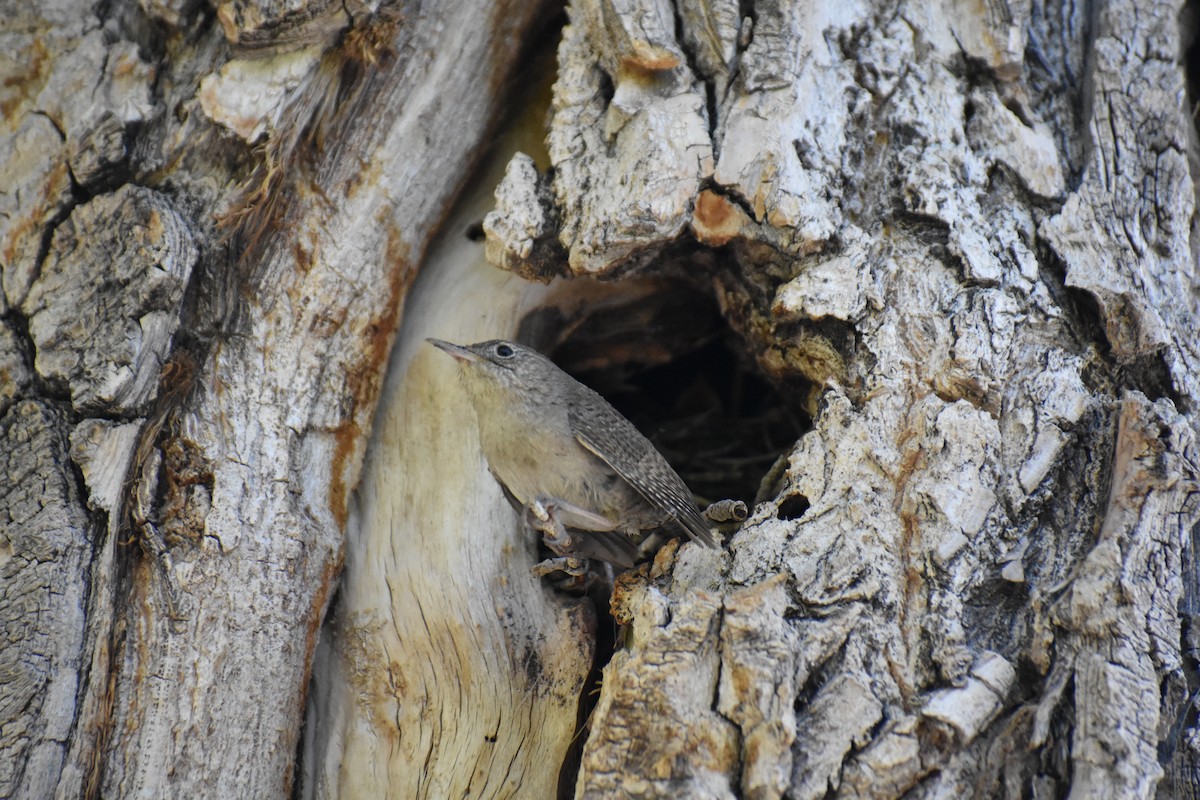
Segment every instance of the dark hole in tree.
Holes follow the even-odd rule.
[[[731,334],[716,334],[696,348],[658,366],[583,377],[603,386],[609,379],[614,381],[605,394],[612,403],[647,435],[704,504],[725,498],[754,503],[761,481],[781,453],[792,446],[802,430],[795,413],[789,410],[765,380],[746,366],[731,345]]]
[[[778,519],[787,521],[794,520],[801,518],[810,506],[808,498],[802,494],[797,493],[789,496],[781,501],[778,507],[777,514]]]
[[[712,298],[684,283],[664,282],[660,292],[640,295],[627,304],[610,304],[569,323],[550,309],[521,327],[525,340],[534,342],[566,371],[601,394],[646,435],[679,473],[702,505],[721,499],[742,500],[751,506],[777,458],[792,446],[809,424],[798,399],[781,396],[758,372],[720,316]]]

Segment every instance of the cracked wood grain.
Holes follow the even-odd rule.
[[[74,732],[76,699],[87,667],[84,643],[86,620],[85,596],[75,588],[86,586],[97,532],[87,518],[70,466],[65,423],[61,414],[46,404],[25,400],[12,405],[0,420],[4,482],[0,497],[0,619],[4,620],[4,640],[0,655],[0,741],[0,792],[9,797],[51,797],[64,763],[67,745]]]
[[[95,6],[70,2],[23,8],[2,35],[0,189],[1,384],[9,457],[34,449],[4,488],[0,557],[3,630],[28,632],[5,653],[4,756],[0,793],[7,797],[277,796],[291,792],[297,779],[295,759],[320,623],[336,586],[349,508],[401,304],[430,237],[478,151],[519,40],[540,11],[466,3],[430,10],[338,4],[225,3],[212,15],[195,2],[146,2]],[[176,592],[182,614],[170,620],[168,600]]]
[[[723,313],[764,373],[789,386],[807,379],[814,426],[790,452],[778,496],[760,504],[728,543],[729,562],[708,563],[683,548],[669,571],[630,579],[628,617],[632,631],[658,628],[695,613],[697,589],[724,597],[718,690],[708,682],[709,662],[690,666],[694,696],[683,702],[666,642],[639,636],[607,666],[599,709],[625,708],[629,686],[640,687],[642,704],[675,721],[674,742],[735,725],[738,766],[728,780],[712,775],[711,748],[661,762],[663,719],[598,713],[593,720],[576,795],[727,797],[1153,796],[1182,790],[1188,700],[1197,665],[1181,646],[1191,622],[1179,614],[1194,520],[1196,327],[1192,142],[1174,6],[1105,6],[1091,23],[1075,8],[1004,4],[755,3],[749,17],[727,3],[680,2],[673,30],[655,3],[571,4],[549,141],[554,172],[543,177],[527,162],[509,172],[487,232],[495,263],[522,274],[551,274],[544,244],[557,232],[574,273],[649,273],[683,241],[719,250],[711,275]],[[712,165],[694,184],[684,159],[639,158],[620,137],[633,121],[654,120],[653,106],[628,104],[630,64],[639,64],[640,88],[671,82],[703,97]],[[657,218],[635,248],[580,247],[645,222],[639,204],[610,189],[615,207],[579,199],[613,186],[614,169],[634,182],[679,192],[675,221]],[[707,695],[722,709],[723,724],[694,713]],[[780,506],[801,496],[809,507],[800,519],[785,519]],[[651,138],[642,153],[667,153],[668,143]]]

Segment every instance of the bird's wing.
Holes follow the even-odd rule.
[[[692,538],[710,547],[717,547],[717,542],[697,510],[691,492],[665,459],[642,434],[605,400],[587,387],[577,385],[568,405],[569,422],[576,439],[587,449],[602,460],[652,505],[666,514]]]
[[[524,505],[513,493],[509,488],[489,466],[489,472],[500,487],[504,496],[514,510],[519,513],[523,513]]]

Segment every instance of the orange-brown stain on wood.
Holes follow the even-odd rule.
[[[347,496],[350,488],[344,471],[350,466],[349,462],[357,455],[359,441],[361,437],[361,427],[352,420],[339,425],[333,432],[335,443],[330,493],[330,510],[340,530],[344,532],[347,520]]]
[[[16,225],[11,230],[8,239],[8,246],[5,247],[3,253],[5,264],[11,264],[17,259],[17,244],[23,240],[28,232],[32,231],[36,226],[35,215],[31,213],[27,215]]]
[[[356,63],[365,67],[374,67],[385,63],[395,56],[395,43],[404,21],[404,15],[396,8],[384,5],[374,14],[367,17],[360,23],[355,24],[345,35],[341,49],[343,56],[347,61]]]
[[[894,478],[896,492],[893,506],[901,523],[901,528],[897,554],[903,582],[903,598],[897,611],[897,621],[902,643],[905,647],[904,664],[897,664],[889,657],[889,668],[906,708],[910,708],[917,690],[912,681],[914,660],[920,647],[921,631],[911,626],[910,619],[922,619],[920,611],[926,604],[924,596],[924,576],[915,564],[921,532],[915,505],[907,493],[907,487],[911,479],[928,465],[926,454],[916,441],[917,432],[907,425],[897,436],[897,445],[902,453],[899,468]]]
[[[615,622],[619,625],[628,625],[636,615],[636,607],[642,590],[647,584],[649,564],[643,563],[637,567],[627,571],[616,577],[610,597],[610,612]]]
[[[160,214],[158,210],[152,208],[146,224],[146,230],[149,237],[155,241],[161,241],[165,235],[165,228]]]
[[[123,650],[125,639],[124,623],[113,619],[107,638],[101,637],[98,641],[96,653],[92,659],[91,668],[98,675],[103,675],[104,684],[96,704],[96,715],[87,723],[87,734],[92,740],[91,748],[87,755],[86,773],[83,796],[85,800],[94,800],[99,797],[107,746],[113,729],[115,701],[120,670],[115,664],[114,654],[118,654]]]
[[[378,612],[349,614],[338,621],[341,646],[340,660],[355,697],[355,706],[376,736],[389,739],[396,748],[404,736],[397,725],[401,719],[419,718],[436,740],[445,708],[434,702],[440,690],[456,686],[469,687],[475,680],[470,661],[462,651],[476,637],[461,620],[436,612],[433,607],[420,607],[420,599],[409,596],[397,600],[403,603],[415,602],[428,635],[420,644],[420,658],[407,651],[397,651],[394,645],[400,632]],[[385,617],[390,620],[396,613],[390,608]]]
[[[30,207],[24,216],[10,231],[7,238],[8,242],[3,252],[5,264],[11,264],[18,258],[18,244],[26,238],[27,234],[43,226],[42,220],[50,209],[57,208],[60,204],[54,195],[55,187],[69,186],[68,165],[65,158],[48,174],[42,184],[43,190],[37,205]]]
[[[349,477],[356,474],[364,441],[362,419],[370,420],[375,408],[399,318],[402,303],[417,270],[410,257],[410,246],[400,229],[388,218],[386,210],[381,210],[377,218],[378,223],[386,226],[387,241],[385,249],[387,292],[378,317],[365,326],[362,334],[360,355],[348,365],[345,377],[346,386],[353,403],[349,418],[334,430],[335,443],[330,491],[330,510],[340,528],[345,529],[348,507]]]
[[[658,47],[642,41],[632,42],[633,48],[632,52],[623,54],[620,59],[620,66],[624,69],[651,73],[672,70],[679,66],[681,62],[678,56],[667,49]]]
[[[301,234],[292,238],[291,243],[293,258],[299,274],[304,275],[310,272],[316,262],[318,253],[320,249],[320,238],[316,229],[308,226]]]
[[[312,663],[318,636],[330,598],[342,569],[344,558],[344,549],[339,547],[335,558],[325,561],[319,578],[306,621],[303,678],[299,687],[299,702],[293,708],[305,709],[312,668]],[[291,780],[290,772],[287,780]]]
[[[155,640],[155,621],[158,617],[152,595],[155,590],[155,574],[152,566],[147,558],[140,558],[133,563],[130,570],[131,600],[130,607],[135,609],[133,623],[135,628],[136,658],[128,686],[129,699],[125,709],[125,724],[121,736],[130,738],[142,725],[146,711],[143,703],[151,689],[149,685],[150,675],[147,671],[153,660],[152,644]],[[121,666],[113,665],[116,671],[121,672]]]
[[[691,225],[694,234],[700,242],[714,247],[723,246],[736,237],[750,220],[744,211],[725,197],[709,189],[704,189],[697,197]]]
[[[112,69],[112,76],[120,78],[127,77],[135,75],[144,63],[136,56],[126,53],[122,53],[118,55],[115,66]]]
[[[48,76],[47,63],[48,52],[44,41],[40,37],[33,39],[29,48],[24,52],[19,54],[8,64],[15,65],[27,65],[22,73],[7,75],[0,84],[4,90],[3,97],[0,101],[0,117],[6,120],[17,121],[16,112],[28,101],[36,97],[44,86]]]

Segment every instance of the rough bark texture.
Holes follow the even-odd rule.
[[[539,7],[462,4],[221,3],[214,10],[190,0],[141,3],[38,3],[9,8],[0,37],[0,315],[0,447],[6,475],[0,498],[0,797],[279,797],[289,792],[318,629],[340,572],[349,493],[354,488],[403,298],[429,239],[467,173]]]
[[[559,54],[546,178],[515,158],[486,227],[493,259],[523,274],[547,274],[545,254],[556,233],[573,275],[624,274],[668,257],[687,233],[717,251],[711,279],[725,315],[765,373],[784,383],[803,377],[819,389],[812,430],[794,446],[776,497],[759,505],[720,557],[689,545],[619,585],[614,604],[631,624],[624,646],[606,667],[576,786],[576,797],[1147,797],[1195,788],[1195,659],[1193,538],[1196,516],[1197,311],[1191,138],[1176,4],[1098,6],[824,3],[682,3],[578,1],[571,4]],[[799,496],[809,504],[799,520],[781,510]]]
[[[448,216],[537,4],[168,1],[85,4],[62,1],[14,8],[0,33],[0,461],[0,797],[272,797],[290,793],[298,751],[304,796],[641,797],[1173,797],[1196,791],[1200,736],[1196,726],[1198,375],[1194,156],[1177,4],[1107,4],[576,0],[562,33],[545,151],[508,140],[457,215]],[[771,492],[719,552],[674,544],[617,583],[612,609],[624,628],[584,731],[579,718],[595,650],[592,613],[528,576],[535,554],[487,473],[451,365],[420,341],[514,335],[552,342],[566,323],[654,290],[637,278],[666,264],[715,296],[749,359],[813,413]],[[485,244],[464,236],[498,183]],[[316,640],[344,558],[346,575],[320,650]],[[438,224],[447,223],[418,283],[411,284]],[[371,431],[385,369],[381,423]]]

